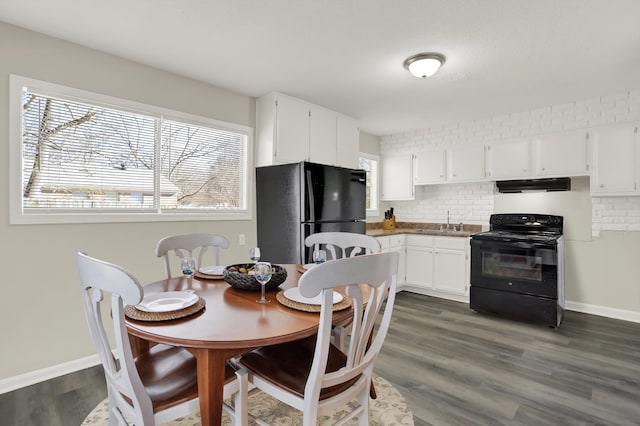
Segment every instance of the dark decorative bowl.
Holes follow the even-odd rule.
[[[252,274],[242,273],[240,269],[244,269],[248,271],[255,265],[251,263],[247,264],[238,264],[226,266],[223,272],[223,279],[235,289],[250,291],[261,291],[261,285]],[[285,268],[279,265],[272,264],[273,272],[271,280],[265,284],[265,291],[273,290],[282,284],[287,278],[287,272]]]

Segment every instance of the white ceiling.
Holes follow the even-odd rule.
[[[381,135],[483,118],[636,89],[640,89],[640,0],[144,0],[0,0],[0,20],[255,97],[276,90],[359,118],[363,131]],[[423,52],[441,52],[448,59],[436,76],[423,80],[411,76],[401,65],[408,56]]]

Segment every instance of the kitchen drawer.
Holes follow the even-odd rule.
[[[461,250],[465,250],[469,244],[469,238],[451,237],[435,237],[435,247],[441,249]]]
[[[404,233],[399,235],[392,235],[388,237],[389,239],[389,243],[390,247],[400,247],[404,245],[405,243],[405,237]]]
[[[390,237],[384,236],[386,237],[378,237],[376,238],[380,244],[381,248],[381,252],[382,250],[384,252],[389,250],[390,246]]]
[[[434,236],[410,235],[406,235],[406,242],[407,246],[427,247],[432,248],[434,243]]]

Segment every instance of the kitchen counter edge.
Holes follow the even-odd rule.
[[[462,230],[458,230],[440,231],[440,224],[422,223],[397,223],[395,230],[382,229],[382,222],[375,222],[373,223],[367,223],[366,234],[373,237],[397,235],[402,234],[437,236],[441,236],[467,238],[474,234],[482,231],[481,225],[471,225],[463,224]]]

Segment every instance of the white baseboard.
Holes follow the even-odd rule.
[[[565,304],[565,309],[567,310],[601,316],[638,323],[640,323],[640,312],[602,306],[568,301]]]
[[[565,301],[565,308],[567,310],[616,319],[632,322],[640,323],[640,312],[602,306],[569,301]],[[469,303],[469,296],[464,296],[444,293],[426,289],[415,286],[404,284],[398,291],[406,291],[431,296],[449,299],[465,303]]]
[[[100,364],[99,356],[96,354],[94,355],[60,364],[34,371],[0,380],[0,394],[8,392],[34,384],[81,370]]]

